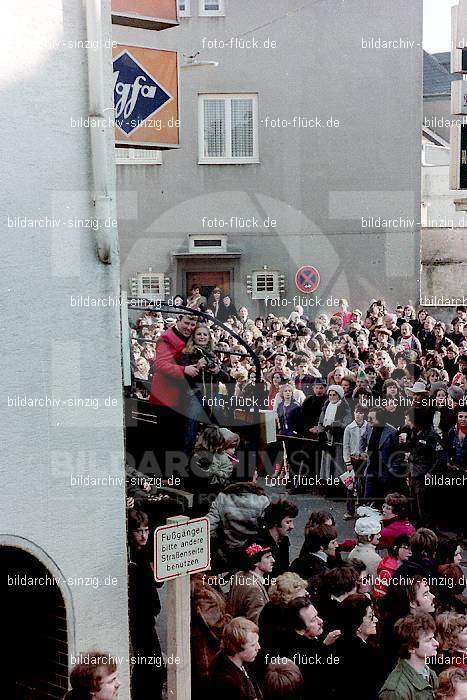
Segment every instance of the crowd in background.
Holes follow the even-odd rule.
[[[467,309],[459,306],[448,325],[433,318],[430,311],[401,305],[390,310],[383,300],[372,300],[367,310],[351,309],[344,298],[332,314],[318,311],[311,319],[299,305],[285,318],[272,312],[253,318],[216,287],[207,299],[195,285],[188,299],[177,297],[174,304],[206,312],[204,320],[186,311],[145,311],[131,328],[132,396],[157,410],[159,462],[172,450],[187,456],[179,469],[180,486],[194,495],[191,515],[207,515],[211,533],[211,570],[191,577],[192,686],[194,696],[230,700],[302,700],[312,696],[335,699],[353,695],[361,700],[465,699],[467,694],[467,602],[461,557],[466,524],[463,512],[467,474]],[[162,656],[154,622],[161,608],[153,576],[149,534],[165,501],[146,476],[140,473],[140,489],[128,492],[131,647],[142,656]],[[344,538],[330,511],[308,512],[299,556],[290,562],[290,539],[299,508],[292,498],[272,496],[274,484],[286,486],[288,493],[311,492],[346,500],[344,519],[354,521],[354,538]],[[276,440],[263,445],[249,442],[259,452],[253,474],[240,473],[239,464],[249,436],[242,429],[257,420],[263,410],[276,427]],[[149,683],[156,698],[163,692],[164,664],[154,669],[136,666],[133,673],[133,698],[143,698]],[[139,474],[137,467],[129,467],[128,475]],[[217,326],[210,317],[216,317],[227,329]]]

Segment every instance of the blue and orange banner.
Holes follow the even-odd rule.
[[[113,50],[114,103],[115,111],[115,146],[127,147],[132,146],[157,149],[176,148],[180,145],[179,123],[178,52],[123,45],[117,45]]]

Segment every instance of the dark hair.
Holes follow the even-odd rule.
[[[310,597],[298,597],[291,600],[287,606],[289,612],[288,621],[291,630],[296,631],[304,630],[306,626],[304,620],[300,614],[301,610],[309,608],[312,604]]]
[[[402,519],[407,517],[409,509],[409,503],[407,497],[402,494],[395,492],[387,494],[385,498],[385,503],[392,508],[395,515]]]
[[[420,528],[411,536],[410,543],[413,557],[414,556],[421,558],[433,559],[436,553],[438,543],[438,539],[435,533],[431,529],[425,528]]]
[[[304,550],[307,552],[315,553],[319,551],[321,547],[326,547],[333,540],[337,538],[337,532],[336,527],[322,524],[324,525],[318,525],[312,528],[307,532],[304,543]]]
[[[397,621],[395,625],[395,631],[399,645],[399,657],[407,660],[410,656],[410,648],[418,647],[420,634],[430,632],[434,633],[436,628],[435,623],[429,614],[422,612],[418,612],[409,615]]]
[[[262,515],[262,523],[264,527],[268,529],[280,525],[283,519],[287,517],[295,518],[298,514],[298,509],[295,504],[285,499],[281,499],[271,503],[267,506]]]
[[[360,626],[366,614],[368,607],[372,607],[371,601],[366,595],[360,594],[351,594],[344,599],[339,607],[339,614],[337,626],[341,631],[343,636],[349,636],[355,634]]]
[[[333,527],[335,524],[335,519],[330,511],[324,510],[318,511],[312,511],[309,516],[308,521],[305,527],[305,537],[311,528],[317,525],[323,525],[327,520],[331,520]]]
[[[390,620],[394,622],[398,619],[407,616],[411,610],[411,604],[415,603],[418,589],[421,583],[427,582],[427,577],[416,573],[415,575],[406,577],[397,583],[393,580],[390,584],[386,596],[380,601],[380,605],[385,614],[386,620]],[[397,578],[397,571],[394,577]]]
[[[128,531],[130,532],[134,531],[138,529],[142,526],[147,528],[149,521],[148,516],[144,511],[133,509],[128,512]]]
[[[107,653],[94,650],[80,655],[82,659],[86,658],[87,661],[76,664],[71,671],[70,676],[70,685],[74,691],[80,691],[79,696],[75,695],[71,697],[85,697],[88,691],[90,699],[91,694],[99,690],[103,678],[116,672],[117,666],[114,657]]]
[[[324,574],[324,586],[328,591],[330,595],[339,596],[351,592],[357,584],[359,576],[356,570],[351,566],[347,565],[338,568],[332,569]]]
[[[388,553],[392,556],[397,559],[399,552],[400,548],[405,545],[406,546],[410,546],[410,536],[405,534],[401,534],[395,538],[392,545],[388,549]]]
[[[439,539],[438,544],[436,556],[436,560],[439,565],[450,564],[454,563],[454,558],[456,550],[459,544],[458,538],[453,537],[447,537]]]

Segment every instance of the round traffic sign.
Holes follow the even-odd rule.
[[[320,281],[320,276],[318,270],[314,267],[310,265],[302,265],[297,271],[295,277],[295,283],[298,290],[305,293],[313,293],[317,288]]]

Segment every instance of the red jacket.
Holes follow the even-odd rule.
[[[178,364],[187,340],[172,328],[168,328],[157,340],[155,365],[149,402],[154,405],[161,405],[173,408],[179,407],[186,392],[187,387],[184,376],[185,367]]]
[[[401,535],[407,535],[410,537],[414,534],[415,528],[408,520],[396,520],[398,519],[392,521],[387,525],[382,528],[380,540],[378,544],[378,549],[382,549],[384,548],[388,549],[393,545],[396,538]]]
[[[372,593],[373,599],[377,600],[383,598],[386,594],[390,581],[398,567],[400,563],[396,558],[391,555],[387,555],[379,564],[377,570],[377,575]]]

